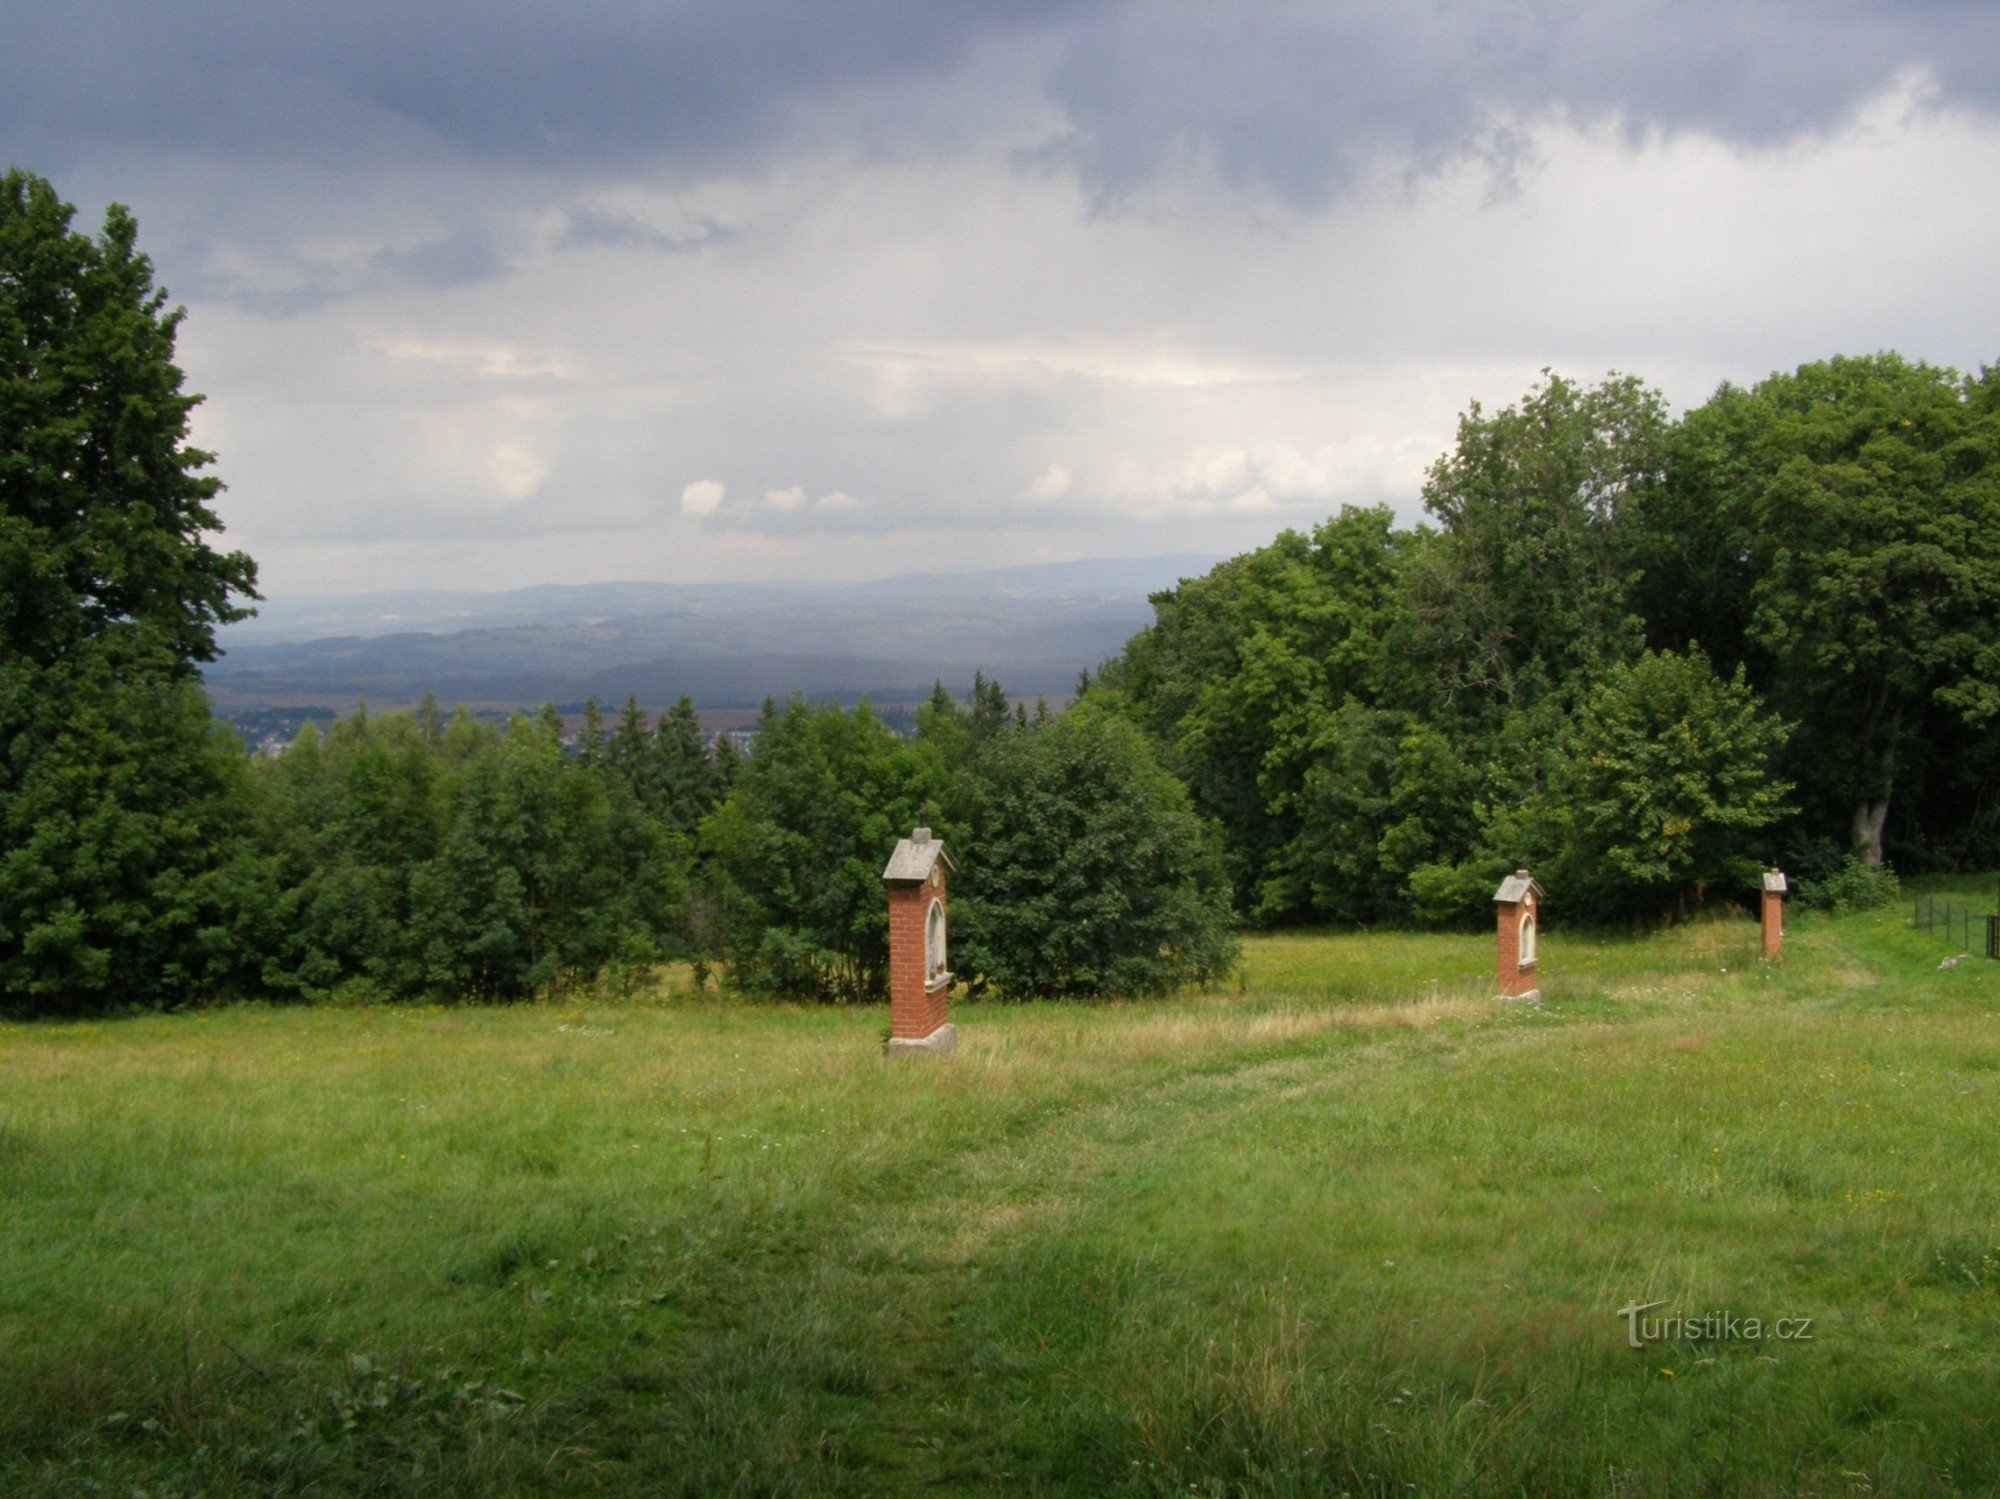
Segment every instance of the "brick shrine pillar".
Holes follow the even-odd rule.
[[[1779,956],[1783,937],[1783,910],[1788,888],[1786,876],[1778,869],[1771,869],[1762,876],[1761,917],[1762,955],[1767,959]]]
[[[947,872],[955,866],[941,841],[932,837],[930,829],[919,826],[909,838],[900,840],[882,876],[887,886],[889,925],[890,1056],[950,1050],[955,1046],[956,1027],[947,1021],[947,996],[951,981],[947,949]]]
[[[1495,895],[1496,913],[1496,990],[1501,998],[1539,999],[1537,981],[1539,949],[1539,902],[1543,890],[1524,868],[1502,882]]]

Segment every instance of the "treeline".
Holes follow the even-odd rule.
[[[553,709],[496,730],[461,711],[447,720],[429,700],[415,713],[370,718],[364,708],[321,735],[309,724],[285,754],[253,762],[233,890],[244,911],[235,931],[235,988],[281,996],[517,998],[563,986],[640,973],[681,950],[690,844],[695,827],[727,791],[735,759],[708,753],[691,703],[686,698],[654,723],[632,703],[609,733],[593,712],[578,755],[566,756]]]
[[[1237,908],[1260,923],[1473,917],[1505,871],[1531,864],[1568,912],[1606,919],[1656,918],[1751,892],[1759,866],[1779,862],[1818,900],[1880,897],[1885,859],[1910,871],[2000,864],[2000,515],[2000,372],[1968,377],[1887,354],[1815,363],[1744,390],[1730,385],[1676,421],[1657,392],[1626,376],[1589,388],[1550,373],[1520,404],[1492,414],[1473,406],[1422,491],[1431,524],[1400,529],[1386,509],[1350,509],[1155,596],[1156,620],[1101,672],[1097,690],[1143,726],[1225,836]]]
[[[997,684],[980,679],[963,705],[941,687],[921,709],[916,736],[902,738],[864,706],[767,703],[750,758],[706,745],[688,699],[654,719],[631,702],[610,726],[592,709],[573,749],[551,707],[498,728],[460,712],[353,713],[321,734],[310,724],[283,754],[252,759],[184,683],[142,699],[129,685],[114,695],[121,707],[171,707],[140,743],[118,739],[107,716],[73,718],[7,813],[36,821],[0,860],[0,935],[0,981],[12,1009],[79,1014],[241,997],[339,1002],[517,1000],[596,984],[614,992],[651,980],[662,961],[691,961],[698,982],[777,999],[874,1002],[886,993],[887,927],[882,868],[895,841],[925,821],[962,854],[952,900],[952,966],[969,990],[1013,997],[1152,993],[1222,975],[1237,953],[1220,841],[1134,725],[1092,708],[1057,717],[1011,709]]]
[[[1386,509],[1348,509],[1155,597],[1156,617],[1062,716],[1022,712],[982,678],[964,704],[940,688],[905,740],[867,710],[771,703],[742,764],[706,752],[690,706],[590,723],[572,756],[550,711],[496,729],[437,711],[348,719],[256,764],[209,718],[196,673],[255,593],[251,558],[216,550],[211,456],[192,446],[170,312],[122,208],[91,238],[41,179],[9,171],[0,186],[0,1005],[73,1014],[230,996],[507,998],[629,977],[673,957],[755,993],[840,1001],[878,997],[887,956],[881,866],[895,839],[924,821],[965,856],[953,887],[952,965],[972,986],[1007,994],[1147,993],[1217,976],[1233,961],[1232,921],[1455,921],[1481,915],[1500,875],[1530,864],[1566,914],[1652,920],[1751,892],[1758,868],[1775,861],[1815,900],[1879,896],[1885,871],[2000,864],[2000,372],[1966,376],[1887,355],[1812,364],[1670,418],[1660,395],[1629,376],[1588,388],[1551,374],[1516,407],[1469,411],[1423,487],[1429,525],[1399,528]]]
[[[613,726],[591,714],[578,754],[566,754],[552,710],[493,728],[427,703],[415,714],[356,715],[254,764],[208,713],[197,670],[216,656],[215,627],[245,615],[257,572],[247,554],[217,551],[212,456],[189,443],[190,396],[172,356],[180,316],[155,286],[130,215],[114,205],[96,237],[71,229],[74,212],[43,179],[14,169],[0,176],[0,1009],[80,1014],[235,997],[508,999],[586,983],[619,984],[672,957],[758,993],[835,1000],[879,997],[887,959],[881,868],[894,842],[923,817],[960,846],[980,843],[954,898],[954,965],[972,984],[1015,994],[1141,993],[1219,974],[1234,958],[1219,843],[1138,730],[1110,715],[1011,715],[998,687],[981,679],[964,707],[939,690],[914,741],[904,741],[867,711],[770,704],[748,764],[706,750],[687,700],[653,720],[631,703]]]

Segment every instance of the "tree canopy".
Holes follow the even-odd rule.
[[[0,178],[0,525],[0,648],[12,660],[43,668],[82,648],[143,653],[148,668],[181,671],[214,656],[213,626],[246,613],[238,598],[254,597],[255,565],[243,552],[218,552],[205,538],[221,526],[209,503],[220,490],[209,454],[189,444],[189,415],[201,398],[185,392],[173,347],[182,315],[153,284],[151,262],[136,248],[137,224],[115,203],[96,238],[71,229],[74,212],[43,179],[12,169]]]
[[[241,616],[256,573],[246,555],[217,552],[205,537],[218,529],[209,456],[187,442],[192,397],[172,356],[180,312],[167,310],[128,213],[114,205],[96,238],[71,229],[74,212],[43,179],[15,170],[0,176],[0,990],[16,1002],[57,1009],[171,1001],[198,992],[210,966],[204,955],[242,823],[239,755],[214,739],[193,669],[214,654],[214,625]]]

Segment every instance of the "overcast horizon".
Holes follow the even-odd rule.
[[[0,54],[0,161],[46,175],[93,231],[110,199],[132,207],[160,283],[187,309],[179,360],[206,399],[195,436],[218,454],[228,541],[257,557],[267,595],[641,580],[861,579],[1099,556],[1233,553],[1357,502],[1418,518],[1421,480],[1470,402],[1514,403],[1547,367],[1586,381],[1618,368],[1659,387],[1677,409],[1808,360],[1887,349],[1968,371],[1995,358],[2000,292],[2000,7],[1847,3],[1301,5],[1046,3],[496,7],[470,27],[438,7],[98,4],[25,7]]]

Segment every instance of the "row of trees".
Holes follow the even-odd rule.
[[[795,702],[766,712],[737,788],[700,833],[716,899],[714,930],[740,984],[761,992],[839,999],[873,998],[885,992],[887,950],[882,868],[894,840],[922,822],[963,852],[952,901],[954,967],[978,990],[1059,997],[1151,993],[1216,977],[1233,965],[1236,949],[1219,838],[1135,726],[1093,706],[1059,716],[1010,714],[1000,687],[981,678],[963,706],[940,686],[921,710],[915,738],[900,740],[863,706],[851,713]]]
[[[255,765],[208,718],[197,671],[255,591],[250,559],[217,549],[210,456],[192,447],[170,312],[121,209],[87,237],[46,183],[17,171],[0,180],[0,995],[10,1004],[77,1011],[233,993],[512,997],[690,956],[755,992],[840,1000],[879,995],[887,950],[879,867],[894,838],[925,820],[965,853],[953,912],[955,965],[977,984],[1016,994],[1139,993],[1216,976],[1233,960],[1231,921],[1458,919],[1480,911],[1502,871],[1530,862],[1574,912],[1652,919],[1742,889],[1774,858],[1810,888],[1880,866],[2000,862],[2000,746],[2000,374],[1969,377],[1884,355],[1807,366],[1670,419],[1660,395],[1628,376],[1587,388],[1551,374],[1515,408],[1469,411],[1423,491],[1432,525],[1401,529],[1385,509],[1348,509],[1155,597],[1156,617],[1063,716],[1018,711],[983,678],[963,705],[939,688],[907,741],[862,709],[770,704],[747,761],[709,754],[686,700],[655,721],[631,703],[613,725],[591,713],[574,755],[549,711],[498,729],[437,711],[349,719]]]
[[[498,729],[426,703],[417,713],[353,717],[254,764],[209,717],[197,670],[216,655],[215,626],[244,616],[256,579],[249,557],[216,549],[212,457],[188,442],[193,406],[172,356],[177,325],[121,208],[89,237],[45,181],[16,171],[0,178],[0,760],[0,1004],[79,1013],[224,995],[507,998],[642,971],[668,956],[727,963],[736,983],[757,992],[843,1000],[878,996],[887,954],[881,865],[894,839],[925,815],[950,838],[987,846],[967,863],[956,920],[960,969],[1010,993],[1144,992],[1222,972],[1234,953],[1217,841],[1137,729],[1112,717],[1011,714],[998,686],[980,679],[964,708],[940,690],[915,741],[901,740],[863,709],[769,705],[749,764],[707,749],[687,699],[654,720],[631,702],[613,725],[591,710],[573,755],[551,709]]]
[[[1676,422],[1658,393],[1625,376],[1589,388],[1551,374],[1518,405],[1490,415],[1474,405],[1423,490],[1432,525],[1399,529],[1386,509],[1347,509],[1306,535],[1291,533],[1155,598],[1156,618],[1100,676],[1099,686],[1149,732],[1226,836],[1239,908],[1263,921],[1453,918],[1476,911],[1501,872],[1530,861],[1574,909],[1606,917],[1655,917],[1748,888],[1759,864],[1781,860],[1810,886],[1855,863],[1933,867],[2000,860],[1999,752],[1989,732],[2000,687],[2000,372],[1968,377],[1887,354],[1813,364],[1745,390],[1730,385]]]

